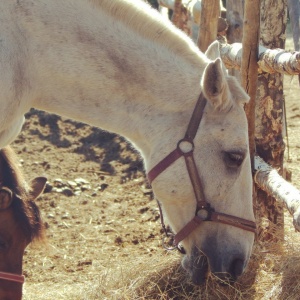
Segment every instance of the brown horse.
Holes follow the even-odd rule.
[[[22,262],[24,251],[27,245],[34,240],[43,238],[43,224],[41,220],[40,213],[38,208],[34,201],[43,191],[47,180],[43,177],[38,177],[31,181],[29,186],[27,186],[18,167],[13,150],[9,146],[0,150],[0,300],[18,300],[22,298],[22,284],[24,281],[24,277],[22,274]]]

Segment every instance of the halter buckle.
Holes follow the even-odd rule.
[[[204,205],[199,207],[199,206],[197,207],[195,215],[199,217],[202,221],[210,221],[211,219],[212,214],[214,211],[214,210],[210,205],[208,202],[204,207]]]

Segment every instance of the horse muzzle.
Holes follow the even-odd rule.
[[[244,271],[248,261],[242,253],[237,254],[237,252],[229,253],[217,253],[218,249],[214,248],[209,251],[200,251],[195,245],[192,250],[190,255],[186,255],[183,259],[182,264],[183,268],[191,275],[192,282],[196,285],[204,284],[209,274],[216,278],[220,284],[233,284]]]

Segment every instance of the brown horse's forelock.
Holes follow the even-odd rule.
[[[17,165],[16,158],[14,153],[10,147],[7,147],[0,150],[1,158],[0,170],[3,175],[2,182],[2,186],[8,187],[13,193],[13,200],[11,206],[16,220],[20,226],[20,230],[23,231],[28,242],[29,243],[35,240],[39,240],[43,239],[44,235],[44,228],[39,209],[35,202],[31,198],[30,194],[27,188],[22,174]]]

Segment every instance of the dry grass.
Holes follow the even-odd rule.
[[[247,271],[234,286],[221,286],[213,278],[209,278],[204,286],[198,287],[191,284],[186,273],[180,266],[179,255],[172,253],[163,253],[147,258],[132,254],[132,258],[126,262],[122,261],[122,266],[104,269],[92,280],[82,284],[67,284],[63,282],[49,285],[45,291],[45,284],[37,284],[30,287],[30,296],[25,296],[25,300],[47,299],[90,300],[102,299],[113,300],[130,300],[134,299],[145,300],[168,300],[172,299],[189,300],[226,300],[240,300],[244,299],[263,300],[295,300],[300,298],[300,255],[299,251],[300,243],[299,234],[294,233],[290,226],[291,218],[287,216],[286,235],[284,245],[268,243],[264,244],[257,242]]]

